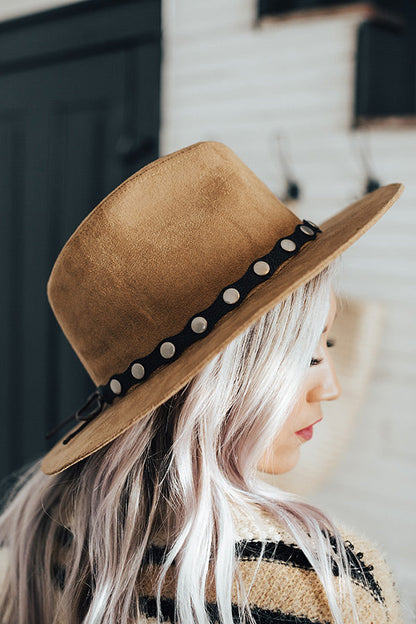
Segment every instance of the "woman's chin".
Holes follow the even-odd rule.
[[[259,471],[269,474],[281,474],[289,472],[297,465],[300,454],[300,446],[297,447],[286,452],[282,452],[276,457],[272,456],[266,460],[259,463],[258,468]]]

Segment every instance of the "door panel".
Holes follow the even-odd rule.
[[[3,286],[0,339],[1,357],[0,371],[5,390],[1,416],[3,435],[0,442],[0,477],[43,454],[59,436],[46,443],[45,433],[79,407],[94,387],[54,318],[46,297],[47,280],[55,259],[66,240],[94,206],[125,178],[158,155],[160,40],[127,41],[81,55],[74,49],[71,56],[49,55],[43,63],[4,72],[0,77],[0,186],[2,194],[0,244],[1,253],[0,274]]]

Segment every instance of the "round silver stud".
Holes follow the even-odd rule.
[[[314,230],[311,228],[305,225],[301,225],[300,228],[301,231],[305,234],[309,236],[311,236],[314,234]]]
[[[175,347],[173,343],[167,341],[163,343],[160,347],[160,352],[163,358],[170,358],[174,355],[175,351]]]
[[[305,222],[313,227],[318,229],[318,226],[313,222],[309,220],[308,220]]]
[[[232,304],[236,302],[240,298],[240,294],[238,290],[234,288],[229,288],[224,291],[223,295],[223,299],[225,303]]]
[[[287,239],[283,239],[280,244],[283,250],[284,249],[286,251],[291,252],[295,250],[296,249],[296,245],[293,240]]]
[[[270,265],[265,261],[261,261],[261,260],[256,262],[253,266],[253,270],[257,275],[262,276],[268,274],[270,270]]]
[[[118,395],[119,394],[120,394],[122,389],[121,384],[118,380],[114,379],[113,378],[110,382],[110,387],[113,393]]]
[[[142,364],[138,363],[134,363],[131,367],[131,375],[136,379],[142,379],[145,373],[145,370]]]
[[[199,333],[197,334],[203,333],[206,329],[208,324],[206,319],[201,316],[199,316],[194,318],[191,322],[191,328],[194,333]]]

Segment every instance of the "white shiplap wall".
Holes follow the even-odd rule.
[[[291,162],[303,192],[301,201],[294,207],[300,216],[319,221],[361,196],[363,189],[364,173],[357,157],[357,143],[349,128],[352,115],[356,29],[363,15],[362,10],[294,20],[254,27],[255,0],[163,0],[163,41],[161,155],[200,140],[215,139],[226,143],[280,196],[283,190],[283,178],[276,157],[275,135],[282,133],[287,137]],[[370,144],[375,170],[382,183],[401,181],[407,186],[403,197],[376,226],[344,254],[341,280],[345,293],[383,303],[386,311],[386,322],[378,361],[352,444],[335,473],[323,490],[314,496],[314,501],[359,529],[382,545],[395,574],[405,607],[407,624],[414,621],[411,611],[416,608],[416,542],[414,536],[416,524],[416,408],[416,182],[414,171],[416,160],[416,130],[386,130],[371,131]],[[68,3],[60,0],[1,0],[0,20]]]
[[[255,4],[254,0],[163,0],[164,51],[162,101],[161,155],[200,140],[215,139],[228,144],[280,197],[285,186],[273,137],[282,133],[290,150],[290,161],[303,190],[302,200],[294,208],[302,216],[319,222],[362,195],[365,177],[358,155],[358,137],[351,132],[357,26],[363,18],[363,8],[347,13],[295,19],[254,28]],[[386,554],[398,583],[408,623],[415,621],[412,612],[416,606],[416,542],[414,536],[416,525],[416,180],[416,130],[372,130],[367,139],[375,171],[382,183],[403,182],[407,188],[398,203],[369,232],[344,254],[340,279],[344,292],[352,296],[380,302],[385,306],[385,324],[378,360],[352,443],[326,486],[313,497],[314,502],[361,531],[378,544]]]

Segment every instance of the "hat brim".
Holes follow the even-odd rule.
[[[221,318],[207,336],[190,345],[178,359],[160,367],[141,385],[133,386],[126,395],[117,399],[83,429],[65,446],[62,442],[67,434],[42,458],[41,470],[48,475],[57,474],[90,455],[120,436],[150,411],[158,407],[185,386],[214,356],[221,352],[230,342],[273,307],[315,276],[363,235],[391,206],[402,194],[404,187],[401,183],[392,183],[373,191],[337,213],[320,225],[322,231],[315,240],[308,243],[275,272],[269,279],[255,287],[239,305]]]

